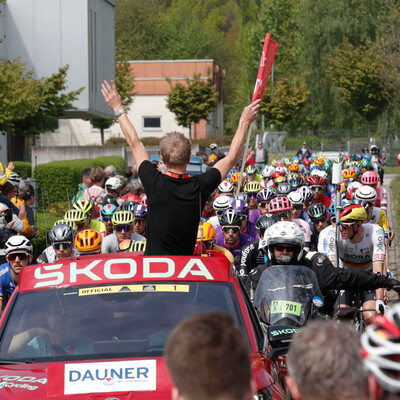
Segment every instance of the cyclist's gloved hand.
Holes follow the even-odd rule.
[[[381,313],[383,314],[385,312],[386,308],[385,302],[383,300],[379,299],[377,300],[376,301],[376,311]]]

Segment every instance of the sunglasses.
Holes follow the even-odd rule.
[[[28,254],[26,253],[14,253],[10,254],[6,257],[11,261],[15,261],[17,257],[22,261],[28,259]]]
[[[102,217],[103,222],[106,223],[111,222],[111,217]]]
[[[310,189],[313,191],[321,191],[323,190],[323,186],[321,185],[314,185],[310,186]]]
[[[284,211],[286,212],[281,212],[276,214],[279,220],[280,219],[287,219],[291,217],[291,212],[289,211]]]
[[[138,224],[140,225],[146,222],[145,221],[144,219],[140,219],[136,218],[134,222],[134,224]]]
[[[293,204],[293,209],[296,210],[301,210],[305,207],[303,205],[299,204],[295,204],[294,206]]]
[[[235,233],[239,232],[240,228],[241,227],[235,226],[224,226],[221,228],[223,232],[228,233],[231,231],[234,233]]]
[[[277,251],[282,252],[285,250],[288,252],[294,252],[295,250],[295,246],[285,246],[278,244],[277,244],[274,246]]]
[[[259,207],[262,208],[266,208],[268,205],[268,203],[259,203]]]
[[[320,218],[312,220],[313,224],[319,225],[317,224],[322,223],[323,223],[327,221],[327,218],[323,217],[321,218]]]
[[[59,250],[61,247],[61,245],[63,249],[68,249],[72,244],[72,242],[59,242],[57,243],[53,243],[53,247],[57,250]]]
[[[248,193],[249,198],[256,198],[257,193]]]
[[[121,231],[127,232],[131,230],[132,225],[117,225],[113,227],[115,228],[114,229],[118,232],[123,232]]]

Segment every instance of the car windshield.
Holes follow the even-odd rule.
[[[235,293],[231,283],[156,283],[152,284],[101,285],[95,286],[61,288],[43,291],[19,293],[13,306],[0,341],[0,360],[13,360],[38,362],[50,359],[55,360],[143,357],[161,356],[166,339],[173,328],[184,318],[203,311],[216,310],[227,312],[232,315],[238,326],[242,327]]]

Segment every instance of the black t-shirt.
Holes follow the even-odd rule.
[[[138,173],[146,193],[148,210],[147,221],[147,242],[145,255],[193,255],[194,248],[196,240],[199,221],[206,201],[210,195],[217,187],[221,181],[221,175],[218,169],[212,168],[205,173],[184,179],[176,178],[165,175],[157,170],[157,166],[146,160],[141,163]]]

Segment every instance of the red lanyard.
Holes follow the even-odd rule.
[[[176,179],[187,179],[191,177],[189,174],[178,174],[168,171],[164,174],[166,175]]]

